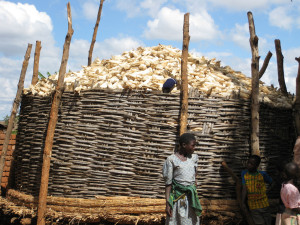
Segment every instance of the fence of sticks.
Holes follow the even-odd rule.
[[[70,213],[80,221],[92,221],[104,219],[114,222],[133,223],[134,221],[160,223],[164,216],[164,186],[161,171],[164,160],[173,152],[177,142],[180,111],[179,94],[169,94],[154,92],[99,89],[83,91],[79,94],[64,91],[62,99],[54,140],[50,173],[48,195],[53,196],[48,206],[48,216],[58,219],[70,217]],[[216,212],[220,213],[230,218],[240,218],[237,204],[235,200],[235,184],[221,166],[221,162],[225,160],[237,175],[243,168],[250,151],[250,107],[249,100],[238,98],[223,98],[215,96],[205,97],[194,89],[189,95],[189,111],[188,130],[197,136],[196,152],[199,156],[199,169],[197,177],[199,195],[202,200],[206,214]],[[29,208],[35,208],[40,185],[44,138],[47,126],[51,97],[34,96],[29,94],[22,97],[18,132],[11,183],[12,190],[7,194],[12,203]],[[290,159],[295,137],[291,109],[278,108],[262,103],[260,109],[260,147],[262,159],[262,168],[272,175],[276,175],[276,165],[279,161]],[[278,198],[278,188],[270,196],[274,199]],[[111,208],[103,202],[111,204]],[[61,213],[54,216],[53,212]],[[103,210],[104,205],[108,210]]]

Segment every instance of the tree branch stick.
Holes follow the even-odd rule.
[[[36,45],[34,57],[34,62],[33,73],[31,85],[35,85],[38,81],[39,64],[40,55],[41,47],[41,41],[36,41]]]
[[[181,68],[181,81],[182,79],[181,86],[181,101],[180,122],[180,135],[181,135],[186,132],[187,128],[188,110],[188,77],[187,73],[188,73],[187,69],[188,53],[189,42],[190,38],[189,33],[189,13],[184,14],[183,36],[183,45],[182,49]]]
[[[259,79],[261,79],[261,78],[265,72],[268,66],[270,60],[272,56],[272,53],[270,51],[266,54],[268,55],[266,56],[263,64],[259,72]]]
[[[32,47],[32,44],[28,44],[28,45],[24,59],[20,76],[19,80],[18,87],[15,99],[13,103],[12,110],[8,123],[3,146],[2,149],[0,161],[0,184],[2,180],[3,171],[5,164],[5,159],[7,154],[8,146],[14,123],[19,106],[20,101],[24,86],[24,82],[26,73],[28,66],[29,61]]]
[[[69,56],[69,51],[71,40],[73,34],[72,23],[71,10],[70,3],[67,4],[68,14],[68,31],[66,36],[63,50],[63,54],[60,68],[58,80],[51,108],[49,121],[47,131],[44,150],[43,159],[41,182],[39,196],[38,212],[37,225],[45,225],[45,216],[47,199],[48,185],[50,165],[53,141],[55,130],[56,125],[58,117],[58,110],[63,90],[64,77],[66,72],[67,63]]]
[[[285,81],[284,74],[284,66],[283,64],[284,58],[282,54],[281,48],[281,44],[279,39],[275,39],[275,46],[277,58],[278,77],[278,80],[281,92],[286,96],[288,95]]]
[[[256,155],[260,155],[259,144],[259,63],[258,42],[258,38],[256,35],[255,31],[255,27],[252,12],[247,12],[248,17],[250,36],[250,43],[252,54],[251,70],[252,80],[251,101],[251,129],[252,127],[251,136],[251,153]]]
[[[102,10],[104,0],[101,0],[100,3],[99,9],[98,11],[96,23],[94,29],[92,40],[89,51],[88,62],[88,66],[90,66],[92,62],[92,57],[94,45],[96,41],[97,32],[100,21]]]

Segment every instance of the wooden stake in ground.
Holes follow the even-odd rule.
[[[268,67],[269,62],[272,56],[272,53],[269,51],[264,61],[263,65],[260,70],[259,73],[259,79],[261,79],[261,78],[265,72],[267,67]]]
[[[34,58],[34,62],[33,73],[32,80],[31,84],[34,85],[38,82],[38,77],[39,67],[39,63],[41,47],[41,41],[36,41],[36,44]]]
[[[249,213],[249,211],[243,209],[242,204],[243,204],[242,199],[242,184],[241,179],[236,176],[231,169],[231,167],[230,169],[225,161],[224,162],[223,160],[222,165],[227,172],[228,172],[235,182],[236,184],[236,189],[237,201],[239,205],[241,211],[246,220],[249,225],[255,225],[251,216]]]
[[[255,32],[255,27],[252,12],[247,12],[248,17],[250,36],[250,43],[252,54],[251,70],[252,80],[251,101],[251,129],[252,127],[251,136],[251,153],[256,155],[260,155],[259,144],[259,61],[258,42],[258,38]]]
[[[30,57],[32,46],[32,44],[28,44],[27,50],[25,55],[19,80],[18,87],[18,88],[14,102],[13,101],[12,111],[9,119],[4,141],[0,160],[0,184],[2,180],[3,168],[4,170],[5,160],[6,156],[9,142],[17,112],[18,110],[21,97],[24,86],[24,82],[27,69]]]
[[[38,212],[37,225],[45,225],[45,216],[47,199],[48,185],[50,165],[51,156],[53,143],[54,134],[58,116],[58,110],[63,90],[64,78],[66,71],[67,63],[69,56],[69,50],[72,37],[73,33],[71,12],[70,3],[67,4],[68,16],[68,31],[66,36],[63,50],[63,54],[60,68],[58,80],[52,103],[46,137],[43,158],[43,164],[42,169],[41,182],[39,196]]]
[[[285,82],[284,73],[284,67],[283,62],[284,58],[282,54],[281,48],[281,44],[279,39],[275,39],[275,46],[277,58],[278,77],[278,80],[281,92],[286,96],[288,95],[286,86]]]
[[[294,107],[294,116],[296,128],[297,134],[297,136],[300,136],[300,57],[295,58],[295,59],[298,63],[298,72],[296,80],[296,93]]]
[[[188,110],[188,79],[187,75],[188,71],[187,72],[188,52],[189,42],[190,38],[189,33],[189,13],[184,14],[183,36],[183,46],[182,50],[181,67],[181,101],[180,122],[180,135],[181,135],[186,132],[187,128]]]
[[[96,41],[97,32],[100,21],[102,10],[104,0],[101,0],[100,3],[99,9],[98,11],[96,23],[94,29],[92,40],[89,51],[88,60],[88,66],[90,66],[92,62],[92,57],[94,45]]]

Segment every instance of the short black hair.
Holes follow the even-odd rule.
[[[261,161],[261,157],[257,155],[250,155],[249,159],[253,159],[255,161],[256,165],[256,166],[260,166],[259,165]]]
[[[297,178],[298,173],[299,169],[298,165],[297,164],[293,162],[288,162],[290,163],[285,164],[284,169],[285,175],[286,173],[287,180],[289,180]]]
[[[192,141],[196,140],[195,136],[193,135],[195,134],[189,133],[185,133],[181,135],[179,139],[179,143],[181,147],[183,143],[188,144]]]

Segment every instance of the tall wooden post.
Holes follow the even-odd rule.
[[[41,47],[41,41],[36,41],[36,44],[34,58],[34,62],[33,73],[32,80],[31,84],[34,85],[38,82],[38,77],[39,67],[39,63]]]
[[[286,96],[288,95],[288,94],[285,82],[284,73],[284,67],[283,63],[284,59],[281,49],[281,44],[279,39],[275,39],[275,45],[277,60],[278,76],[278,80],[281,92]]]
[[[252,53],[251,70],[252,80],[251,101],[251,129],[252,127],[251,134],[251,153],[256,155],[260,155],[259,144],[259,58],[260,58],[258,50],[258,38],[255,31],[255,27],[252,12],[247,13],[248,17],[250,36],[250,40],[249,38]]]
[[[183,36],[183,45],[182,49],[181,68],[181,81],[182,79],[181,86],[181,100],[180,129],[180,135],[181,135],[186,132],[187,128],[188,110],[188,78],[187,73],[188,73],[187,69],[188,57],[188,50],[190,37],[189,34],[189,13],[184,14]]]
[[[88,66],[90,66],[92,62],[92,57],[94,45],[96,41],[97,32],[100,21],[102,10],[104,0],[101,0],[100,3],[99,9],[98,11],[96,23],[94,29],[92,40],[89,51],[88,60]]]
[[[42,173],[41,178],[41,182],[39,195],[38,212],[37,225],[44,225],[45,223],[46,203],[47,199],[48,185],[50,165],[52,150],[54,134],[58,116],[58,110],[60,103],[61,97],[62,97],[64,78],[66,71],[67,63],[69,56],[69,51],[72,35],[73,35],[72,22],[70,3],[67,4],[68,16],[68,31],[66,36],[64,45],[62,59],[59,74],[58,80],[51,108],[45,143],[43,158]]]
[[[294,107],[294,117],[296,128],[297,135],[299,138],[300,134],[300,57],[296,57],[295,59],[298,63],[298,72],[296,80],[296,93]]]
[[[3,171],[5,164],[5,160],[8,148],[8,146],[14,123],[19,106],[20,101],[24,86],[24,82],[26,73],[28,66],[29,61],[32,47],[32,44],[28,44],[28,46],[25,54],[21,72],[19,80],[18,87],[15,99],[13,103],[11,114],[9,119],[7,128],[3,145],[1,154],[0,163],[0,184],[2,180]]]

